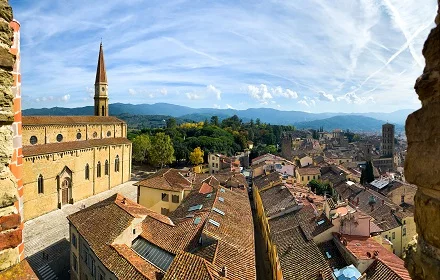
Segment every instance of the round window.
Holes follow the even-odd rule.
[[[111,136],[111,132],[109,130],[107,133],[108,138],[109,137]]]
[[[81,139],[82,136],[81,133],[77,133],[76,137],[78,140]]]
[[[106,88],[102,87],[102,91],[106,90],[104,89]]]
[[[94,138],[96,138],[98,134],[96,133],[98,132],[94,132],[93,135]]]
[[[63,138],[62,134],[58,134],[56,138],[57,141],[60,142],[64,139]]]
[[[34,145],[38,142],[38,140],[36,136],[31,136],[30,138],[30,142],[33,146]]]

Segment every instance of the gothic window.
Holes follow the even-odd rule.
[[[63,140],[63,135],[62,134],[58,134],[56,138],[57,141],[60,142]]]
[[[101,165],[100,161],[98,161],[97,166],[97,177],[101,177]]]
[[[88,180],[89,180],[89,172],[90,174],[89,166],[90,165],[86,164],[85,169],[85,179]]]
[[[81,133],[78,132],[76,136],[77,140],[80,140],[82,136]]]
[[[44,192],[44,180],[42,175],[40,174],[37,181],[38,183],[38,192],[39,194]]]
[[[107,137],[110,137],[111,135],[111,131],[108,131],[107,133]]]
[[[105,162],[105,175],[109,175],[109,163],[107,159]]]
[[[117,155],[115,159],[115,172],[119,172],[119,156]]]
[[[98,136],[97,132],[94,132],[93,134],[93,138],[97,138],[97,134]]]
[[[34,145],[37,144],[38,140],[36,136],[31,136],[30,139],[30,144]]]

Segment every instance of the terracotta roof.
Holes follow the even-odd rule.
[[[107,83],[106,69],[105,67],[103,49],[102,43],[101,41],[100,47],[98,61],[96,74],[95,85],[101,83]]]
[[[310,167],[306,168],[298,168],[297,170],[300,175],[309,175],[320,174],[320,168],[316,167]]]
[[[399,276],[401,278],[373,278],[376,279],[396,279],[409,280],[411,279],[406,268],[404,266],[404,261],[395,255],[373,239],[368,237],[359,236],[341,235],[339,239],[349,252],[350,252],[359,260],[366,260],[374,258],[376,252],[376,258],[380,260],[388,269]],[[376,275],[382,275],[383,271],[383,266],[379,265],[378,267],[372,267],[371,270],[375,270],[379,269],[379,272],[374,272],[370,271],[371,274]]]
[[[115,203],[118,195],[113,195],[107,199],[90,206],[67,217],[70,222],[78,231],[88,244],[98,259],[102,262],[104,266],[115,274],[119,279],[145,279],[145,276],[127,260],[121,256],[115,249],[110,246],[121,233],[129,227],[134,217],[128,213]]]
[[[146,187],[156,189],[174,191],[179,192],[185,190],[191,190],[192,188],[191,180],[187,180],[190,179],[184,176],[189,173],[175,169],[169,168],[167,169],[162,169],[143,180],[134,184],[137,186]]]
[[[129,140],[125,138],[106,138],[102,139],[96,139],[80,141],[67,142],[53,143],[38,145],[31,145],[23,146],[23,153],[24,157],[54,153],[61,152],[76,150],[81,149],[85,149],[95,147],[112,145],[131,144]]]
[[[34,125],[58,125],[62,124],[66,125],[89,124],[120,124],[125,122],[113,116],[22,116],[22,122],[23,126]]]
[[[176,255],[173,262],[169,268],[163,280],[216,280],[229,279],[220,276],[219,271],[220,269],[204,259],[198,256],[185,252],[181,252]]]
[[[401,277],[398,273],[394,272],[392,268],[387,265],[379,258],[373,262],[373,263],[365,272],[366,275],[368,280],[398,280],[411,279],[408,274],[408,278]]]
[[[298,204],[295,198],[288,188],[283,185],[279,185],[259,192],[264,206],[264,210],[266,213],[267,217],[273,216],[281,212],[294,207],[298,207]]]
[[[281,183],[282,181],[282,176],[277,172],[273,172],[266,175],[261,175],[254,178],[253,179],[253,185],[257,187],[260,190],[265,188],[275,183]]]

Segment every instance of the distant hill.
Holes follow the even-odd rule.
[[[225,109],[203,108],[193,108],[165,103],[147,104],[132,104],[114,103],[109,105],[109,110],[111,114],[117,116],[125,114],[134,115],[146,115],[151,116],[155,115],[168,116],[196,121],[201,121],[212,118],[210,116],[218,116],[220,120],[235,115],[237,115],[245,121],[252,119],[256,120],[258,118],[263,122],[274,124],[281,124],[286,125],[299,123],[304,124],[304,122],[327,119],[337,116],[349,116],[342,120],[350,121],[350,116],[361,116],[373,118],[382,121],[404,125],[406,118],[413,110],[406,109],[388,113],[359,113],[355,114],[337,113],[311,113],[299,111],[284,111],[268,108],[250,108],[245,110]],[[23,115],[93,115],[93,106],[87,106],[76,108],[62,108],[58,107],[38,109],[29,109],[23,110]]]
[[[355,132],[369,132],[380,131],[382,126],[385,122],[381,120],[374,119],[374,118],[356,115],[341,115],[325,119],[303,122],[296,123],[295,126],[302,129],[318,129],[322,126],[326,131],[330,131],[336,129],[349,130]],[[397,132],[403,130],[403,126],[399,124],[395,124]]]

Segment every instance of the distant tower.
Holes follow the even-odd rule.
[[[102,41],[100,45],[99,55],[96,74],[95,85],[95,94],[94,98],[95,116],[109,116],[108,107],[108,86],[107,81],[106,70],[104,60],[104,56],[103,52]]]
[[[392,124],[387,123],[382,126],[382,151],[381,155],[384,157],[393,157],[394,153],[394,144],[395,130],[395,126]]]

